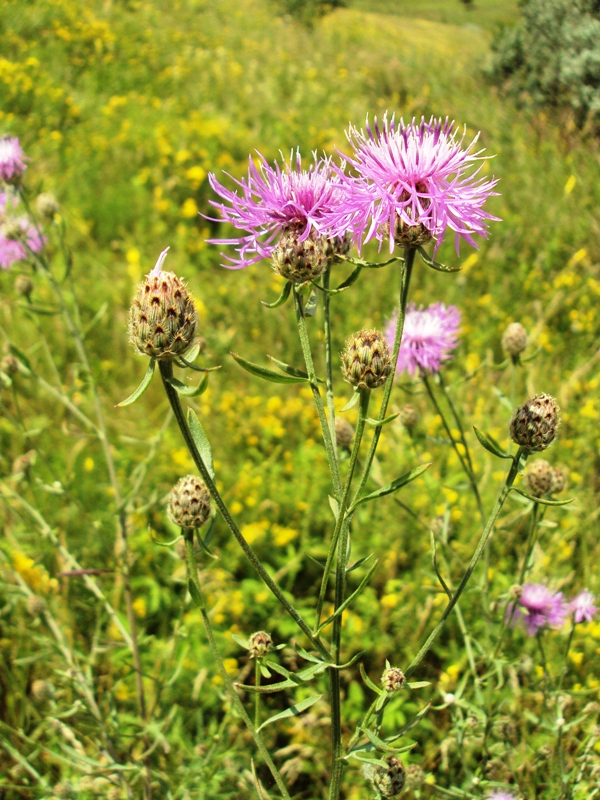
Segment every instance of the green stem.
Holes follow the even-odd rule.
[[[184,534],[186,549],[186,559],[188,579],[196,589],[195,603],[199,607],[210,648],[220,674],[232,703],[248,728],[263,759],[270,771],[284,800],[292,800],[281,776],[270,755],[257,729],[253,723],[238,695],[225,668],[215,640],[211,624],[206,610],[201,586],[199,581],[193,546],[193,531],[185,529]]]
[[[337,453],[335,447],[335,433],[332,434],[325,412],[314,366],[302,299],[294,284],[293,291],[296,315],[301,346],[316,409],[318,414],[334,490],[334,495],[337,499],[341,494],[341,483]],[[334,418],[330,421],[334,424]]]
[[[333,379],[332,346],[331,335],[330,302],[331,297],[328,291],[330,284],[330,274],[331,264],[328,265],[323,275],[323,287],[326,291],[324,292],[323,303],[324,334],[325,342],[326,378],[327,412],[331,441],[337,458],[337,449],[335,427],[335,413]]]
[[[173,374],[173,366],[171,361],[159,361],[159,368],[165,390],[186,445],[208,489],[224,520],[248,559],[260,577],[279,602],[325,659],[329,660],[329,653],[319,637],[315,636],[301,615],[285,596],[280,588],[270,576],[232,518],[205,464],[192,436],[176,390],[172,387],[169,381]]]
[[[257,730],[260,726],[260,692],[255,692],[255,706],[254,710],[255,714],[254,724]],[[257,656],[255,659],[255,686],[258,687],[261,685],[261,674],[259,660]]]
[[[507,478],[469,564],[460,583],[448,603],[438,623],[405,672],[407,680],[430,649],[440,633],[462,594],[483,552],[486,544],[493,531],[495,524],[509,492],[518,473],[520,460],[524,450],[520,447],[513,459]]]

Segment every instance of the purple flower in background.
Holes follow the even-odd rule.
[[[5,193],[0,192],[0,268],[7,269],[17,262],[28,259],[30,251],[37,253],[43,248],[45,241],[26,216],[14,216],[14,210],[19,204],[19,199],[13,192]]]
[[[412,303],[407,307],[402,338],[396,370],[398,374],[406,371],[412,376],[421,369],[431,373],[439,371],[442,362],[450,358],[450,353],[458,344],[458,332],[462,314],[456,306],[447,306],[439,301],[424,309],[415,307]],[[385,333],[388,342],[392,348],[396,329],[397,315],[396,313],[386,326]]]
[[[516,800],[516,796],[511,793],[500,790],[494,790],[491,794],[487,795],[486,800]]]
[[[569,610],[574,616],[574,623],[580,623],[584,621],[589,622],[597,612],[597,608],[594,604],[595,600],[595,595],[585,588],[569,603]]]
[[[294,229],[299,233],[298,241],[302,242],[312,234],[320,234],[324,214],[331,211],[340,198],[339,180],[332,171],[329,159],[318,159],[314,154],[314,160],[307,170],[302,169],[300,152],[295,153],[281,167],[276,161],[272,167],[259,153],[257,166],[250,157],[247,179],[236,180],[239,190],[231,191],[219,183],[213,173],[208,176],[212,188],[226,203],[210,202],[221,212],[222,220],[229,222],[237,228],[249,232],[245,236],[222,239],[209,239],[209,244],[236,245],[239,255],[237,259],[227,258],[232,263],[222,265],[236,269],[248,266],[272,255],[284,231]]]
[[[336,236],[350,231],[358,247],[374,238],[381,242],[388,238],[391,253],[397,244],[421,244],[433,238],[439,246],[448,228],[455,232],[455,245],[458,253],[461,238],[476,248],[473,233],[487,237],[488,221],[498,219],[482,209],[486,200],[494,194],[497,179],[488,180],[477,176],[487,156],[481,155],[482,150],[474,151],[479,134],[465,147],[466,130],[461,135],[450,120],[436,119],[397,123],[394,117],[389,121],[385,115],[381,128],[376,119],[372,129],[367,118],[366,133],[350,125],[347,136],[354,149],[354,156],[341,155],[355,171],[355,175],[338,174],[345,187],[344,201],[330,216],[330,226]]]
[[[522,619],[529,635],[535,635],[539,629],[547,625],[551,627],[560,627],[563,623],[569,609],[561,592],[554,592],[544,585],[527,583],[523,585],[521,595],[517,602],[520,607],[513,612],[512,604],[507,610],[508,617],[513,616],[515,620]]]
[[[24,155],[21,147],[18,138],[5,136],[0,139],[0,180],[9,183],[14,183],[18,182],[26,167]]]

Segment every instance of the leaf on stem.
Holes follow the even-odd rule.
[[[365,422],[371,425],[376,427],[380,427],[387,424],[395,419],[399,416],[399,412],[393,414],[388,416],[381,420],[370,418],[366,418]]]
[[[351,595],[336,609],[335,613],[320,624],[316,631],[317,634],[321,632],[324,628],[330,624],[348,608],[360,595],[367,585],[378,564],[378,560],[376,560],[363,578],[359,585]]]
[[[406,733],[414,727],[428,712],[431,706],[431,703],[427,703],[425,707],[414,716],[407,724],[403,726],[401,730],[393,736],[386,738],[385,742],[390,743],[400,738]]]
[[[272,382],[286,384],[291,384],[307,382],[307,378],[290,375],[283,375],[279,373],[248,361],[235,353],[231,352],[232,357],[243,369],[256,376]]]
[[[188,424],[193,440],[210,475],[214,480],[215,474],[211,447],[207,436],[199,419],[195,412],[190,408],[187,413],[187,418]]]
[[[328,498],[330,507],[336,521],[339,516],[339,504],[337,500],[333,496],[329,495]]]
[[[270,355],[266,356],[281,370],[288,375],[307,381],[309,380],[309,376],[305,371],[296,368],[281,361]],[[317,379],[321,383],[325,382],[321,379]]]
[[[154,373],[156,363],[155,359],[150,359],[149,365],[142,381],[135,391],[126,399],[117,404],[116,407],[124,407],[133,403],[144,393],[149,386]]]
[[[382,687],[376,685],[369,677],[366,672],[362,663],[361,663],[359,668],[361,676],[365,684],[371,689],[379,695],[383,694],[384,691]]]
[[[487,451],[500,458],[507,459],[512,459],[513,457],[510,453],[506,453],[496,441],[491,436],[480,431],[477,427],[473,426],[475,434],[480,443]]]
[[[362,271],[363,267],[358,265],[347,278],[333,291],[336,292],[342,291],[348,288],[354,284],[360,275]]]
[[[346,575],[353,571],[357,569],[361,566],[373,556],[373,554],[364,557],[358,560],[350,567],[346,569]]]
[[[398,478],[390,483],[359,499],[348,510],[347,514],[351,513],[360,505],[364,503],[378,498],[394,492],[417,478],[427,470],[433,462],[429,462],[414,469]]]
[[[352,397],[348,402],[341,410],[341,412],[343,412],[351,409],[358,401],[360,397],[360,393],[359,391],[355,391]]]
[[[190,579],[188,579],[188,589],[195,605],[200,608],[203,606],[203,603],[201,595],[198,590],[194,582]]]
[[[321,699],[323,695],[315,695],[304,700],[292,706],[284,711],[269,718],[258,728],[258,733],[267,726],[277,721],[299,715],[301,713],[313,705]]]
[[[279,297],[272,303],[268,303],[264,301],[261,301],[262,305],[266,307],[271,309],[276,308],[284,304],[290,296],[292,285],[292,281],[287,281]]]
[[[400,751],[395,748],[391,746],[381,739],[375,734],[367,729],[360,728],[361,733],[364,734],[377,751],[380,751],[395,754]]]
[[[553,506],[564,506],[574,502],[575,498],[573,498],[566,500],[552,500],[539,497],[535,497],[529,494],[517,487],[513,486],[509,490],[515,492],[531,501],[544,505]]]
[[[314,286],[304,306],[303,311],[304,317],[311,317],[315,316],[317,310],[318,302],[318,292]]]
[[[177,393],[184,397],[195,397],[204,393],[208,385],[208,372],[206,372],[197,386],[190,386],[183,383],[173,376],[163,376],[166,381],[177,391]]]
[[[437,271],[448,273],[452,273],[457,272],[462,270],[462,266],[454,267],[450,267],[439,263],[434,260],[426,252],[423,247],[419,246],[418,245],[417,249],[423,261],[431,268]]]

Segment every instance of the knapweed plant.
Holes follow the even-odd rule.
[[[587,728],[578,751],[568,727],[592,720],[594,709],[582,708],[568,687],[567,655],[577,625],[594,618],[594,595],[583,587],[569,602],[561,590],[536,581],[534,557],[546,511],[569,502],[555,498],[566,486],[566,470],[529,457],[551,447],[561,426],[558,404],[550,394],[538,393],[505,416],[504,425],[515,447],[508,451],[486,432],[470,427],[442,373],[460,339],[461,311],[438,300],[456,269],[436,262],[436,252],[448,232],[472,247],[496,219],[485,207],[497,184],[481,172],[488,157],[449,120],[399,121],[387,118],[347,132],[352,152],[337,159],[314,156],[305,168],[298,153],[272,164],[259,155],[251,158],[246,178],[208,179],[219,200],[211,201],[227,233],[209,242],[225,247],[223,266],[238,270],[263,261],[284,280],[280,297],[265,305],[283,326],[296,327],[303,363],[249,361],[242,352],[230,355],[255,380],[308,388],[319,420],[329,480],[328,530],[311,597],[299,597],[275,575],[244,532],[243,508],[220,482],[221,443],[211,435],[211,422],[191,407],[195,398],[221,381],[218,364],[200,363],[202,325],[190,287],[168,267],[166,248],[133,297],[128,334],[135,351],[148,360],[145,377],[132,395],[120,403],[122,410],[140,398],[158,371],[172,414],[198,473],[182,475],[170,492],[163,512],[182,533],[178,540],[160,544],[180,548],[185,559],[189,597],[196,607],[230,708],[228,725],[245,724],[256,749],[246,760],[259,798],[425,797],[430,790],[442,797],[515,799],[533,786],[551,788],[543,797],[575,798],[579,787],[589,787],[589,766],[597,734]],[[15,139],[0,141],[0,175],[4,182],[0,257],[4,267],[27,260],[54,292],[95,401],[93,420],[52,383],[36,375],[40,388],[59,401],[101,443],[112,484],[120,563],[127,600],[128,625],[124,625],[90,573],[82,568],[31,505],[8,483],[2,493],[29,514],[63,553],[122,631],[136,676],[141,727],[139,765],[119,757],[119,730],[107,723],[96,699],[91,671],[82,671],[45,604],[38,609],[59,643],[82,701],[103,732],[104,791],[128,796],[187,797],[185,785],[173,792],[158,775],[155,749],[166,741],[146,702],[139,640],[136,634],[127,545],[129,503],[147,472],[133,470],[129,495],[122,491],[78,316],[50,262],[42,220],[55,224],[57,205],[42,194],[35,213],[20,180],[26,163]],[[402,489],[426,474],[432,462],[419,457],[419,414],[413,402],[422,394],[430,400],[444,430],[439,442],[452,449],[474,500],[467,529],[475,532],[467,550],[456,551],[451,544],[449,514],[422,524],[441,603],[419,626],[420,646],[409,654],[400,642],[376,674],[368,674],[369,652],[349,653],[343,620],[361,606],[385,551],[353,558],[353,542],[368,543],[378,522],[377,504],[392,500],[420,520],[403,502]],[[259,579],[289,617],[290,640],[277,642],[267,629],[233,636],[250,660],[243,680],[233,681],[219,646],[206,582],[221,557],[215,531],[225,528],[235,540]],[[529,714],[553,744],[546,784],[536,771],[538,762],[510,745],[516,735],[497,694],[508,679],[520,686],[516,668],[503,657],[507,641],[520,629],[535,640],[540,652],[542,709]],[[327,757],[326,779],[296,791],[294,776],[273,732],[319,708],[318,721],[308,733],[312,749]],[[346,330],[339,303],[346,292],[366,292],[372,270],[386,269],[388,289],[396,308],[385,329]],[[516,495],[527,532],[517,546],[513,582],[500,594],[490,588],[490,542],[507,499]],[[457,621],[465,663],[464,677],[452,693],[434,683],[428,659],[452,616]],[[475,595],[488,624],[484,645],[468,631],[460,602],[484,555]],[[419,739],[430,735],[438,713],[450,719],[438,778],[433,763],[418,763]],[[387,476],[377,454],[386,431],[411,452],[415,462],[405,474]],[[491,508],[484,501],[474,444],[505,465]],[[522,370],[528,335],[519,323],[511,324],[501,343],[509,359],[499,369]],[[424,268],[438,271],[436,295],[427,307],[415,306],[410,293]],[[27,356],[11,342],[2,367],[8,386],[14,376],[35,374]],[[570,624],[566,650],[548,657],[545,634]],[[369,706],[347,716],[348,700],[356,683],[373,696]],[[444,765],[453,746],[459,754],[458,785],[443,784]],[[362,249],[374,239],[387,252],[383,261],[365,260]],[[393,393],[402,390],[414,399],[394,412]],[[37,597],[23,578],[18,585],[32,607]],[[266,695],[280,696],[280,711],[267,711]],[[293,653],[293,666],[277,657],[284,648]],[[577,705],[578,721],[567,722],[569,704]],[[29,300],[31,287],[21,275],[21,294]],[[347,342],[340,354],[332,343],[341,337]],[[366,777],[369,788],[350,794]],[[355,428],[343,415],[357,414]],[[65,253],[63,229],[57,237]],[[48,782],[34,770],[43,789]]]

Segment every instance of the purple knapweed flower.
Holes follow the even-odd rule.
[[[235,245],[239,254],[237,259],[226,257],[230,263],[222,265],[237,270],[272,256],[283,233],[291,229],[297,232],[299,242],[305,241],[311,234],[320,235],[324,213],[329,213],[338,201],[340,194],[338,177],[333,173],[330,160],[326,158],[320,159],[314,154],[314,160],[308,169],[302,169],[300,152],[291,153],[289,162],[284,160],[282,166],[275,162],[272,167],[262,155],[258,154],[258,165],[250,158],[247,179],[235,180],[240,190],[231,191],[218,182],[214,174],[209,174],[209,183],[213,189],[227,203],[211,202],[221,213],[223,221],[229,222],[237,228],[248,232],[246,236],[207,240],[210,244]]]
[[[495,790],[486,796],[486,800],[516,800],[516,797],[512,793],[501,790]]]
[[[19,198],[12,192],[0,192],[0,268],[9,269],[13,264],[27,259],[31,252],[36,253],[44,247],[45,239],[31,223],[26,216],[14,216],[14,209],[19,205]],[[8,235],[9,227],[12,232]]]
[[[9,183],[17,183],[26,168],[25,158],[18,138],[14,137],[5,136],[0,139],[0,180]]]
[[[414,303],[409,304],[406,311],[403,332],[396,370],[397,374],[407,371],[411,377],[420,370],[431,373],[439,372],[442,362],[450,358],[450,353],[458,344],[458,334],[461,318],[461,311],[455,306],[447,306],[439,301],[424,309],[415,307]],[[385,330],[386,338],[391,348],[393,344],[397,321],[397,312],[388,323]]]
[[[568,606],[565,601],[562,592],[554,592],[544,585],[527,583],[523,585],[521,595],[517,602],[519,607],[513,612],[512,603],[507,610],[507,615],[515,620],[522,619],[528,634],[532,636],[536,634],[539,629],[547,625],[551,627],[561,627],[568,612]]]
[[[593,617],[597,612],[597,608],[594,603],[596,598],[594,594],[585,588],[569,603],[569,612],[573,613],[575,623],[580,623],[584,621],[589,622],[593,619]]]
[[[449,227],[455,234],[455,245],[458,253],[461,238],[474,247],[473,233],[487,238],[488,221],[499,219],[482,209],[485,202],[493,194],[498,179],[487,180],[477,176],[487,156],[475,148],[479,134],[465,147],[466,130],[461,134],[448,119],[413,120],[409,125],[386,117],[380,127],[376,118],[372,129],[367,118],[366,133],[351,125],[346,135],[354,150],[353,157],[341,154],[356,174],[338,173],[345,190],[342,204],[331,213],[329,223],[336,236],[349,231],[358,247],[374,238],[382,242],[388,238],[391,253],[398,244],[422,244],[433,237],[436,251]]]

